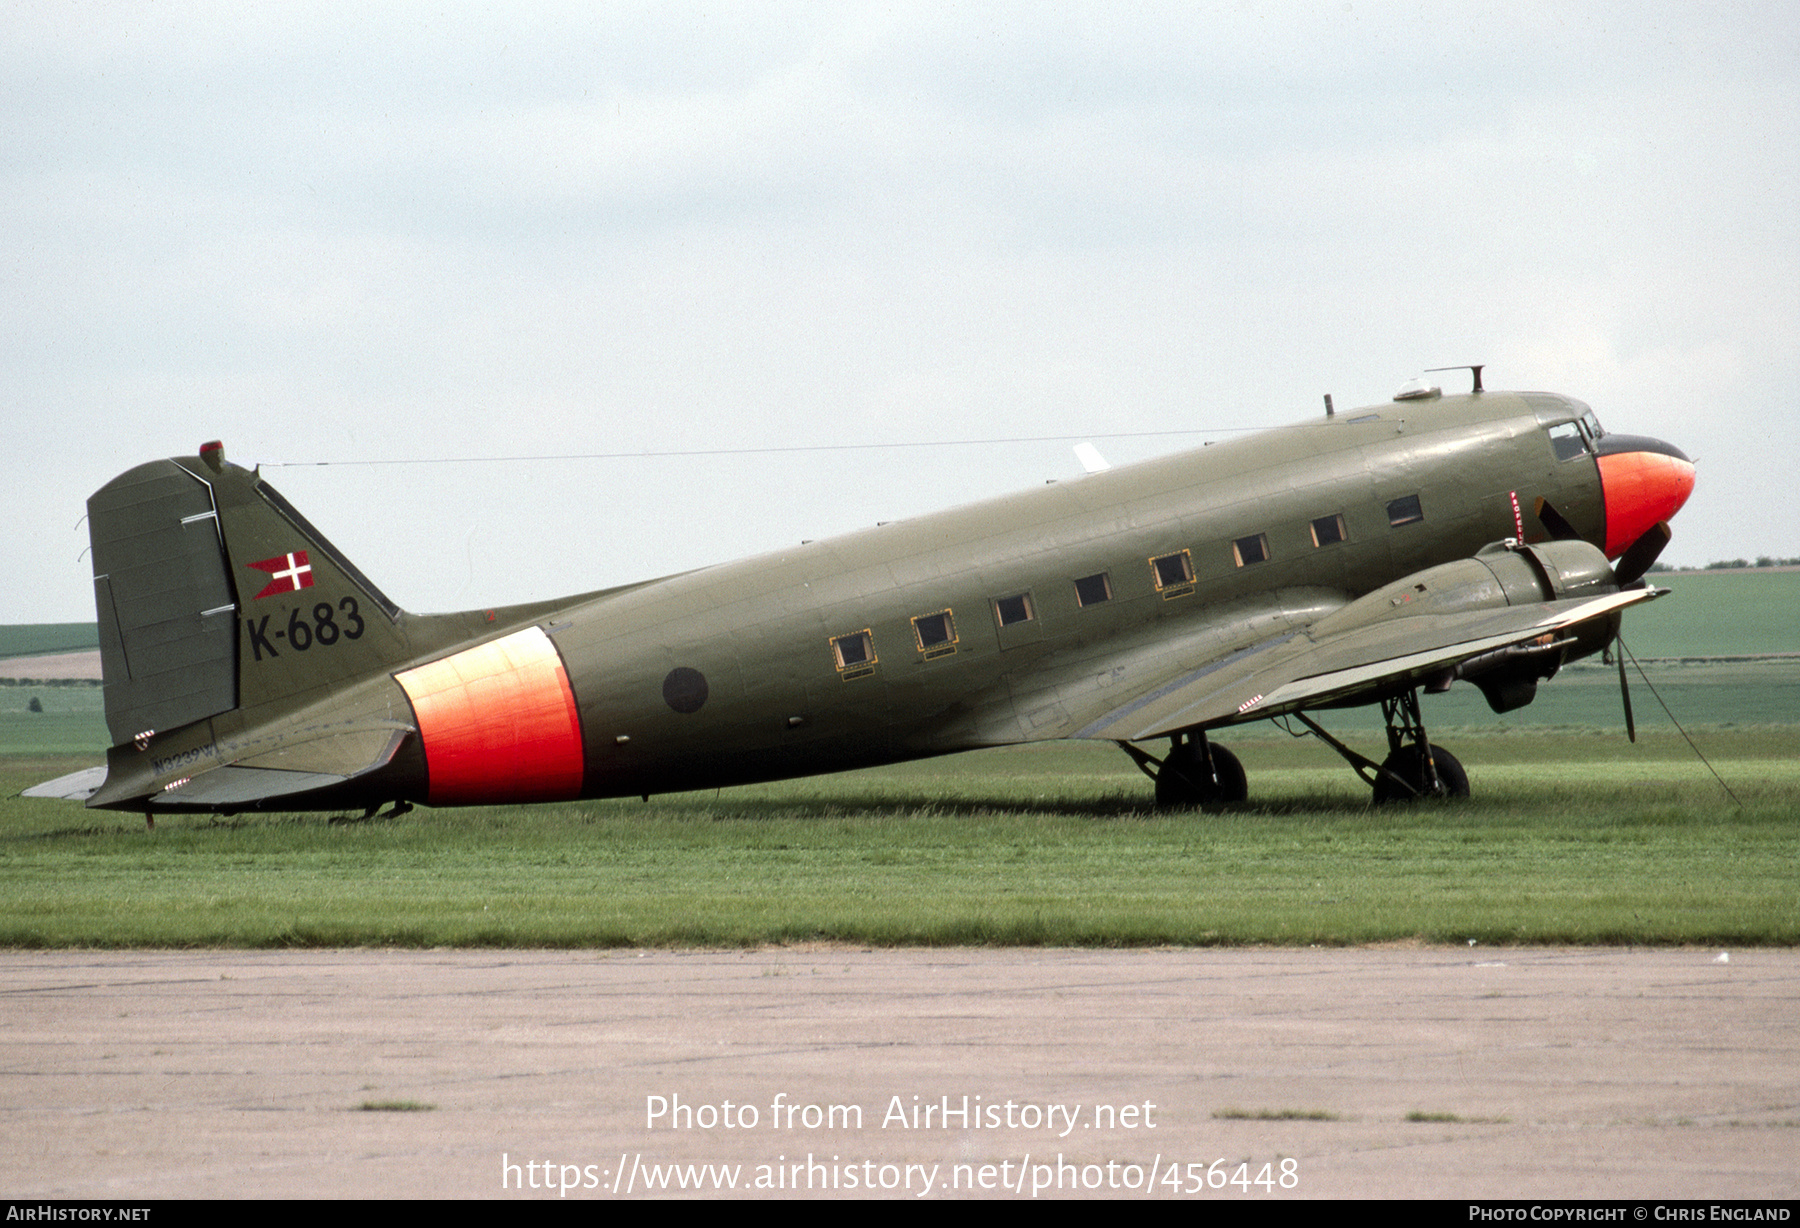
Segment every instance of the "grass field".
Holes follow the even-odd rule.
[[[1222,735],[1249,770],[1252,804],[1228,815],[1162,815],[1149,809],[1150,784],[1111,746],[1055,744],[979,753],[862,772],[652,800],[414,812],[397,820],[333,824],[326,816],[170,817],[147,833],[140,818],[15,796],[22,787],[101,760],[107,737],[98,687],[0,686],[0,946],[593,946],[793,943],[1090,945],[1421,942],[1795,944],[1800,928],[1800,660],[1725,660],[1800,648],[1800,572],[1661,576],[1676,592],[1628,618],[1627,639],[1676,715],[1743,803],[1728,798],[1633,672],[1640,745],[1625,743],[1615,670],[1585,662],[1562,671],[1528,708],[1496,717],[1470,686],[1424,700],[1432,732],[1469,767],[1475,796],[1465,804],[1371,810],[1366,789],[1329,749],[1260,724]],[[1378,758],[1379,720],[1362,712],[1329,714],[1328,727]],[[23,628],[35,652],[62,648],[70,629]]]
[[[1330,752],[1305,742],[1237,742],[1252,776],[1253,804],[1231,815],[1159,815],[1147,809],[1148,785],[1115,749],[1061,744],[988,752],[830,777],[652,800],[414,812],[400,819],[331,824],[326,817],[165,818],[149,833],[138,818],[14,798],[0,802],[0,944],[15,946],[723,946],[770,943],[1098,945],[1381,942],[1794,944],[1800,937],[1800,729],[1711,731],[1709,752],[1744,804],[1740,810],[1675,739],[1624,749],[1610,736],[1518,733],[1458,743],[1477,793],[1467,804],[1370,810],[1361,787]],[[2,782],[8,795],[66,763],[12,759]]]
[[[110,741],[105,723],[102,687],[88,685],[17,685],[0,687],[0,756],[55,754],[87,754],[94,763],[102,761]],[[31,712],[30,705],[35,698],[42,711]]]

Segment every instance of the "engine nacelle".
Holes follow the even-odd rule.
[[[1614,571],[1601,550],[1582,540],[1565,540],[1529,545],[1508,541],[1489,545],[1472,557],[1428,568],[1369,593],[1320,623],[1318,631],[1336,631],[1398,618],[1458,613],[1559,600],[1598,597],[1619,591]],[[1563,663],[1600,651],[1617,633],[1620,618],[1617,612],[1526,644],[1495,650],[1452,667],[1427,683],[1427,690],[1440,693],[1459,677],[1479,687],[1495,713],[1509,711],[1532,702],[1538,682],[1553,676]]]

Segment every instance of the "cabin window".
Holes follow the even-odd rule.
[[[1266,534],[1259,534],[1239,539],[1233,542],[1233,554],[1236,565],[1241,567],[1266,561],[1270,558]]]
[[[875,664],[876,658],[873,648],[871,630],[864,630],[855,633],[831,638],[831,642],[836,668],[840,671],[852,670]]]
[[[1157,589],[1161,590],[1192,583],[1194,576],[1189,552],[1185,549],[1177,553],[1156,557],[1150,560]]]
[[[1312,539],[1315,548],[1347,541],[1347,531],[1342,513],[1315,519],[1310,523]]]
[[[998,599],[993,603],[1000,626],[1005,627],[1031,621],[1034,617],[1034,610],[1028,593]]]
[[[954,652],[957,639],[952,612],[947,609],[936,613],[914,617],[912,621],[918,648],[928,657]]]
[[[1396,527],[1422,521],[1424,517],[1419,497],[1415,494],[1396,499],[1386,504],[1390,525]]]
[[[1548,433],[1557,459],[1563,461],[1572,460],[1587,453],[1587,444],[1577,423],[1568,422],[1550,428]]]
[[[1189,551],[1185,549],[1176,553],[1153,558],[1149,560],[1157,589],[1165,601],[1191,594],[1194,590],[1194,574]]]
[[[1103,572],[1074,580],[1074,584],[1079,606],[1083,608],[1109,601],[1112,596],[1109,573]]]

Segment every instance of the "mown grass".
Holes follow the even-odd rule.
[[[9,795],[72,764],[9,760],[0,810],[0,944],[19,946],[727,946],[828,941],[876,945],[1180,945],[1423,942],[1789,945],[1800,939],[1800,728],[1707,731],[1715,761],[1745,805],[1739,810],[1677,740],[1661,737],[1633,749],[1618,739],[1566,732],[1459,740],[1477,795],[1466,804],[1370,810],[1363,786],[1328,752],[1308,742],[1236,742],[1250,770],[1254,804],[1227,815],[1158,814],[1148,808],[1148,784],[1110,747],[1053,745],[974,754],[866,772],[654,800],[414,812],[399,819],[331,824],[326,816],[166,817],[147,833],[141,819]]]

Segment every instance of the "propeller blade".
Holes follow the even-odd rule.
[[[1540,522],[1553,540],[1576,540],[1581,536],[1567,520],[1541,495],[1534,500],[1534,511]]]
[[[1615,642],[1617,649],[1616,653],[1624,714],[1629,740],[1635,744],[1635,725],[1629,691],[1625,660],[1626,656],[1621,638],[1616,637]]]
[[[1621,588],[1625,588],[1642,577],[1648,570],[1671,539],[1672,533],[1667,521],[1660,521],[1647,530],[1630,545],[1619,558],[1614,567],[1615,576]]]

